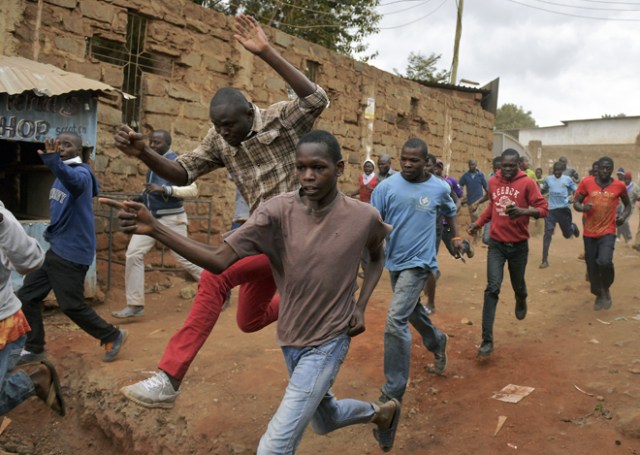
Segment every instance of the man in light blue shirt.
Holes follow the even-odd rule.
[[[450,195],[450,187],[446,182],[433,176],[425,169],[425,165],[432,168],[435,164],[435,156],[429,155],[426,143],[419,139],[409,139],[403,147],[400,158],[402,170],[379,184],[373,192],[371,203],[380,213],[384,221],[393,226],[393,230],[387,238],[385,267],[389,270],[393,295],[387,318],[384,337],[384,370],[386,378],[379,401],[384,402],[394,398],[402,401],[409,377],[411,341],[409,321],[420,334],[424,345],[435,357],[434,371],[440,375],[445,369],[447,360],[446,352],[448,336],[434,326],[419,298],[429,274],[437,272],[436,245],[436,226],[438,210],[442,213],[452,230],[454,247],[462,253],[463,247],[457,229],[456,207]]]
[[[549,267],[548,258],[548,254],[552,238],[556,224],[559,224],[564,238],[579,237],[579,230],[576,224],[572,222],[572,214],[569,205],[571,196],[576,190],[576,185],[573,179],[567,175],[563,175],[565,165],[561,162],[556,162],[553,167],[553,174],[545,178],[542,185],[542,194],[548,193],[548,199],[549,213],[545,219],[545,230],[543,240],[543,248],[542,261],[539,268],[543,269]]]

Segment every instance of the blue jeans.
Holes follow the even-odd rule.
[[[26,341],[26,335],[22,335],[18,340],[7,344],[3,349],[0,349],[0,416],[5,414],[31,396],[35,395],[35,387],[29,376],[24,371],[20,370],[13,373],[8,373],[15,367]]]
[[[390,271],[390,276],[393,295],[387,317],[384,335],[384,370],[386,381],[381,391],[388,397],[401,400],[405,392],[408,380],[410,367],[411,335],[409,324],[410,322],[420,334],[424,345],[430,352],[437,352],[444,341],[445,335],[433,325],[419,299],[420,293],[424,287],[430,271],[422,268],[413,268],[400,271]]]
[[[527,290],[525,280],[525,273],[528,256],[528,241],[513,243],[501,242],[491,239],[488,246],[487,267],[487,286],[484,292],[484,298],[482,322],[482,337],[484,341],[493,341],[493,327],[497,305],[504,274],[504,265],[507,261],[511,283],[516,297],[527,298]]]
[[[375,414],[372,403],[349,399],[337,400],[332,392],[331,387],[348,352],[351,337],[345,335],[341,335],[319,346],[313,347],[282,347],[283,353],[290,377],[284,396],[277,411],[269,423],[267,430],[260,440],[257,455],[275,455],[294,454],[309,423],[317,434],[325,434],[348,425],[371,422]]]

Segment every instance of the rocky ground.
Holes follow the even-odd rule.
[[[585,264],[576,258],[583,248],[581,239],[564,240],[557,234],[551,248],[550,268],[540,270],[541,237],[533,238],[527,275],[529,290],[529,313],[524,321],[515,320],[513,296],[507,280],[503,288],[496,320],[494,355],[483,362],[475,357],[480,338],[482,295],[485,283],[486,249],[478,247],[476,257],[463,264],[441,253],[442,278],[439,283],[434,322],[450,335],[448,370],[443,377],[428,372],[433,358],[414,337],[411,381],[404,402],[403,413],[393,453],[508,454],[635,454],[640,453],[640,309],[639,281],[640,254],[619,242],[616,251],[616,281],[612,290],[614,304],[610,310],[595,312],[585,279]],[[127,401],[117,390],[153,372],[168,340],[186,316],[191,301],[179,296],[185,287],[195,286],[178,276],[160,272],[148,272],[147,285],[158,291],[147,295],[146,316],[125,326],[131,333],[119,360],[107,365],[100,361],[102,353],[97,343],[55,311],[46,318],[49,356],[60,368],[69,414],[60,419],[34,398],[7,414],[11,422],[0,436],[0,449],[8,453],[37,454],[253,454],[259,439],[280,400],[286,383],[286,372],[272,326],[256,334],[243,334],[236,328],[234,305],[222,314],[218,325],[192,366],[173,410],[148,410]],[[367,331],[355,339],[334,388],[338,396],[372,400],[378,397],[382,378],[383,327],[391,290],[386,273],[377,288],[367,312]],[[381,454],[371,434],[371,426],[353,426],[323,437],[308,431],[300,447],[299,454]],[[106,317],[123,305],[122,268],[114,265],[114,284],[97,310]],[[533,387],[534,391],[516,405],[491,399],[493,394],[509,384]],[[500,416],[507,417],[502,429],[495,435]]]

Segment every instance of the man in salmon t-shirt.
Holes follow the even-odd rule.
[[[631,213],[631,205],[624,182],[610,178],[614,165],[613,160],[606,156],[598,159],[598,169],[595,175],[584,178],[579,184],[574,201],[574,209],[584,213],[584,229],[583,234],[588,275],[591,287],[591,293],[596,296],[594,307],[595,311],[611,308],[612,301],[609,289],[614,280],[614,269],[613,258],[616,236],[616,226],[622,225]],[[624,205],[624,209],[620,216],[616,217],[616,208],[620,199]],[[589,201],[584,203],[586,197]]]

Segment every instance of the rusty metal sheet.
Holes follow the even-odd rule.
[[[120,93],[119,90],[107,84],[87,78],[80,74],[65,71],[55,66],[19,57],[0,55],[0,93],[6,93],[10,95],[20,94],[26,91],[33,91],[36,95],[45,96],[53,96],[60,95],[74,91],[94,91],[107,93],[111,92]]]

